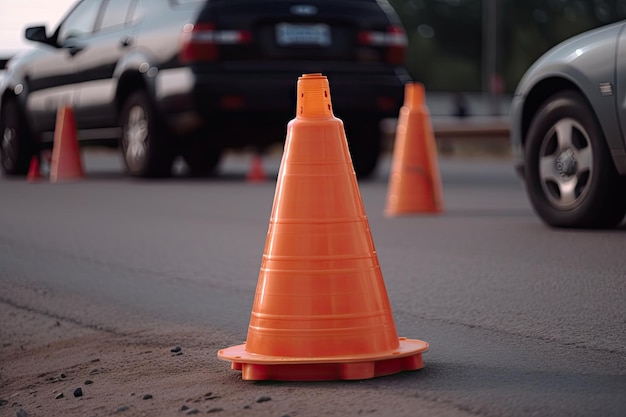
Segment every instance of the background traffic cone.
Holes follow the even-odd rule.
[[[425,102],[425,93],[423,84],[414,82],[405,84],[405,99],[398,118],[393,156],[388,188],[387,204],[385,213],[389,216],[417,213],[439,213],[443,211],[443,201],[442,188],[437,156],[437,151],[429,112]]]
[[[37,181],[41,179],[42,177],[40,169],[39,156],[40,155],[33,155],[33,156],[30,163],[29,170],[27,176],[27,181],[32,183]]]
[[[72,108],[66,105],[59,107],[57,114],[50,171],[50,182],[55,182],[81,179],[84,175],[82,161],[78,144],[76,123]]]
[[[246,177],[249,182],[265,182],[268,178],[264,170],[263,165],[262,155],[259,153],[255,153],[251,160],[251,165],[250,170]]]
[[[428,342],[398,338],[381,271],[349,151],[342,120],[333,117],[328,80],[322,74],[306,74],[298,79],[297,115],[288,125],[285,147],[279,171],[273,206],[251,316],[246,343],[220,350],[217,357],[232,362],[232,369],[241,370],[243,380],[313,380],[366,379],[423,367],[422,353],[428,349]]]

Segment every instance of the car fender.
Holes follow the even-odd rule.
[[[39,57],[44,56],[49,53],[46,49],[32,49],[30,50],[23,50],[15,54],[8,62],[5,70],[0,80],[0,112],[3,101],[9,96],[16,97],[20,108],[26,118],[30,117],[26,110],[28,97],[31,92],[29,80],[29,74],[35,60]]]
[[[26,110],[26,106],[28,83],[23,78],[9,75],[8,70],[0,76],[0,115],[2,112],[2,107],[4,102],[10,97],[14,97],[17,101],[18,107],[21,113],[24,117],[28,117]],[[30,123],[26,125],[30,127]]]
[[[118,61],[113,76],[117,81],[116,94],[116,99],[119,111],[129,93],[139,88],[144,89],[153,100],[155,96],[155,78],[159,71],[158,67],[154,64],[156,60],[146,51],[138,49],[131,52]]]
[[[20,57],[16,56],[9,60],[6,71],[5,69],[0,76],[0,112],[1,110],[2,103],[8,95],[17,97],[19,104],[22,109],[25,108],[25,103],[28,87],[24,74],[20,69],[22,67],[19,63]]]
[[[545,98],[563,89],[576,89],[584,95],[601,127],[619,172],[626,172],[626,160],[619,155],[624,155],[624,139],[619,125],[618,112],[618,98],[615,91],[616,81],[616,49],[618,36],[625,23],[621,22],[583,33],[559,44],[547,52],[534,63],[523,76],[516,89],[511,110],[511,121],[514,126],[512,140],[516,162],[521,162],[521,148],[533,116]]]

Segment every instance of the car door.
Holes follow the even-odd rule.
[[[57,110],[61,104],[75,105],[75,90],[76,86],[75,57],[82,38],[92,32],[95,24],[98,11],[102,0],[83,0],[72,10],[60,24],[51,39],[50,45],[44,44],[40,45],[37,58],[32,61],[25,73],[25,77],[28,81],[29,91],[27,106],[31,121],[35,131],[40,132],[50,132],[54,130]]]
[[[117,115],[115,101],[117,83],[115,72],[119,62],[133,47],[138,13],[138,0],[104,0],[101,13],[96,23],[95,30],[85,42],[81,51],[77,56],[76,65],[77,78],[80,82],[76,100],[76,113],[79,129],[88,129],[99,138],[111,138],[116,137]]]

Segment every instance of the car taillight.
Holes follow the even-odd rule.
[[[214,24],[188,24],[183,27],[179,58],[181,62],[186,63],[204,61],[214,61],[218,59],[219,55],[219,46],[224,45],[231,45],[242,44],[250,42],[252,37],[250,32],[241,30],[220,30],[216,29]]]
[[[359,42],[364,45],[386,48],[386,62],[394,64],[403,64],[405,59],[405,55],[407,44],[407,38],[403,29],[397,26],[390,26],[387,31],[363,31],[359,33]]]

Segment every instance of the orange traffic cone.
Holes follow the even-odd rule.
[[[29,170],[27,176],[27,181],[32,183],[37,181],[41,179],[42,177],[40,170],[39,157],[39,155],[34,155],[31,159]]]
[[[60,107],[57,113],[52,155],[50,170],[50,182],[54,182],[81,179],[84,175],[82,161],[78,144],[76,124],[73,111],[71,107],[65,105]]]
[[[328,79],[320,74],[305,74],[298,79],[297,116],[287,125],[287,137],[278,176],[273,206],[251,316],[246,343],[220,350],[217,357],[232,362],[232,369],[241,370],[243,380],[295,380],[302,381],[348,379],[366,379],[424,367],[421,354],[428,349],[428,342],[398,338],[381,271],[346,140],[343,122],[333,116]]]
[[[392,163],[389,180],[386,215],[392,216],[416,213],[439,213],[443,211],[443,202],[441,181],[437,158],[437,151],[432,126],[428,109],[425,102],[424,84],[412,82],[405,85],[405,100],[398,119]]]
[[[251,167],[246,179],[250,182],[263,182],[267,180],[267,176],[263,168],[263,163],[261,154],[255,153],[251,161]]]

